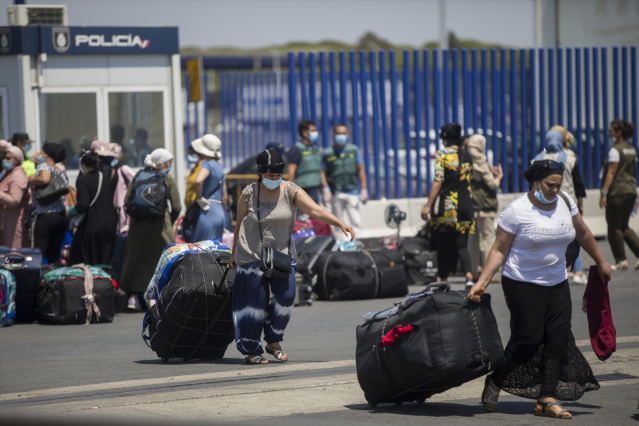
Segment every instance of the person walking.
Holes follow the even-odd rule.
[[[45,204],[40,203],[35,195],[38,187],[45,187],[50,183],[52,178],[62,179],[68,187],[68,177],[56,167],[56,163],[62,163],[66,158],[66,150],[61,144],[53,143],[46,143],[43,147],[42,151],[36,154],[37,165],[35,174],[28,179],[33,192],[30,229],[31,247],[39,248],[49,264],[61,267],[60,254],[63,241],[69,227],[69,221],[66,215],[66,205],[65,201],[66,195],[62,195],[55,200]]]
[[[75,218],[81,221],[74,234],[69,253],[69,265],[83,263],[88,265],[105,264],[111,264],[112,254],[116,236],[115,232],[118,219],[113,204],[113,198],[109,178],[102,172],[98,170],[99,157],[95,151],[91,150],[83,155],[80,160],[80,166],[82,173],[77,179],[76,183],[77,189],[77,204],[68,208],[68,214],[72,219],[79,215],[84,215],[83,219]]]
[[[186,236],[188,242],[195,242],[222,238],[225,226],[225,213],[228,200],[224,170],[219,161],[222,156],[220,139],[210,133],[192,142],[192,146],[195,152],[199,154],[203,159],[201,167],[195,180],[194,187],[196,194],[196,200],[201,208],[197,221],[190,236]]]
[[[243,190],[239,200],[230,266],[237,269],[236,277],[233,286],[233,316],[237,349],[245,356],[245,362],[249,364],[265,364],[269,362],[262,356],[261,334],[263,330],[266,343],[266,351],[280,361],[288,361],[288,355],[283,352],[280,343],[292,313],[296,291],[295,272],[296,251],[291,236],[295,221],[296,209],[327,224],[339,227],[343,233],[353,239],[353,230],[328,211],[318,205],[295,183],[281,181],[285,166],[283,158],[276,150],[271,148],[259,154],[256,159],[260,176],[257,182],[249,185]],[[263,245],[291,257],[292,271],[288,278],[266,277],[260,269]],[[274,302],[269,304],[269,287],[274,296]]]
[[[173,230],[173,223],[177,220],[182,207],[176,181],[170,173],[174,156],[168,150],[160,148],[147,155],[144,162],[145,166],[144,171],[153,172],[160,172],[165,175],[165,194],[171,205],[167,205],[163,219],[157,218],[131,217],[125,251],[123,268],[120,283],[120,288],[129,295],[127,307],[132,310],[142,311],[141,296],[154,274],[158,261],[166,245],[176,242]],[[129,200],[133,185],[129,184],[125,198]]]
[[[573,416],[556,401],[575,401],[588,391],[600,389],[587,361],[577,347],[571,329],[572,302],[567,277],[565,252],[574,238],[595,261],[601,279],[605,282],[610,280],[611,268],[600,253],[594,238],[578,211],[577,205],[566,192],[561,192],[565,168],[564,164],[551,160],[540,160],[533,163],[523,175],[531,185],[530,191],[509,204],[499,217],[496,241],[491,250],[484,269],[479,279],[469,292],[469,300],[479,302],[490,282],[491,277],[501,268],[503,292],[511,317],[511,335],[505,351],[508,364],[487,377],[481,399],[485,409],[496,412],[498,405],[497,397],[502,389],[512,394],[537,400],[535,415],[566,419]]]
[[[361,230],[361,217],[359,209],[360,200],[364,204],[368,201],[367,181],[362,156],[356,145],[348,143],[348,130],[345,124],[337,124],[334,129],[335,134],[333,146],[326,149],[323,154],[321,175],[323,188],[323,201],[326,206],[331,205],[333,214],[342,220],[344,212],[348,213],[352,227],[355,233],[359,235]],[[362,189],[358,190],[358,179]],[[335,235],[339,235],[336,228]]]
[[[494,220],[497,216],[498,202],[496,193],[503,175],[502,165],[491,167],[489,166],[485,152],[486,148],[486,139],[483,135],[475,134],[468,138],[466,146],[472,158],[472,178],[470,182],[475,223],[475,233],[469,235],[469,248],[473,275],[473,279],[477,279],[482,270],[495,239],[495,231]],[[499,282],[494,277],[490,282]]]
[[[311,198],[314,202],[318,204],[322,203],[322,179],[321,175],[322,165],[322,156],[315,144],[319,136],[315,122],[311,120],[303,120],[299,123],[298,130],[301,140],[294,145],[288,152],[288,179],[296,184],[303,189]]]
[[[197,200],[197,195],[194,188],[196,179],[199,173],[203,159],[193,148],[192,146],[189,146],[188,149],[187,161],[188,165],[191,169],[188,176],[186,176],[186,183],[185,206],[188,206]]]
[[[473,276],[467,237],[474,232],[475,226],[473,207],[470,190],[470,182],[473,172],[472,158],[469,152],[459,146],[461,135],[461,126],[457,123],[448,123],[440,128],[440,137],[446,146],[437,153],[435,164],[435,177],[427,203],[421,214],[423,220],[431,223],[432,231],[436,234],[438,249],[438,262],[439,276],[442,281],[447,281],[449,275],[455,271],[458,257],[461,261],[466,277],[466,287],[470,288],[473,284]],[[431,217],[431,211],[437,199],[439,200],[437,210]]]
[[[577,164],[579,160],[578,156],[570,148],[574,143],[574,136],[563,127],[555,124],[546,134],[545,139],[545,149],[534,158],[538,161],[546,159],[564,163],[565,168],[564,172],[562,188],[577,204],[579,213],[583,216],[583,200],[586,196],[585,186]],[[583,285],[587,284],[587,279],[582,271],[581,250],[577,258],[569,273],[569,278],[572,277],[573,283]]]
[[[616,119],[611,122],[608,133],[611,139],[615,144],[610,148],[607,162],[604,166],[600,203],[600,208],[605,208],[605,214],[608,227],[608,238],[616,264],[611,268],[615,271],[628,269],[628,263],[625,251],[624,240],[635,256],[639,258],[639,241],[637,235],[629,226],[629,219],[637,199],[637,184],[635,175],[637,164],[637,153],[633,146],[626,141],[635,134],[635,126],[631,123],[620,119]],[[633,268],[639,269],[639,259]]]
[[[29,247],[28,231],[26,224],[31,203],[31,194],[26,173],[22,166],[24,158],[24,153],[19,147],[12,145],[6,141],[0,141],[0,149],[2,149],[2,170],[4,174],[0,180],[0,245],[16,249]]]

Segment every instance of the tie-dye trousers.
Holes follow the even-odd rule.
[[[237,349],[244,355],[255,355],[264,353],[261,343],[261,335],[264,331],[264,340],[269,344],[283,341],[284,332],[292,314],[296,291],[295,272],[295,262],[289,279],[277,278],[266,279],[259,268],[259,261],[244,265],[238,265],[236,276],[233,286],[233,317]],[[269,285],[274,297],[274,302],[269,304]]]

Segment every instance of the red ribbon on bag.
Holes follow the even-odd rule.
[[[397,325],[382,338],[380,345],[383,347],[390,347],[394,343],[396,339],[404,335],[413,331],[415,329],[410,325],[405,326]]]

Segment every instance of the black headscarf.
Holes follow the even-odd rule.
[[[48,156],[52,158],[55,163],[59,163],[64,161],[67,156],[65,147],[60,144],[56,143],[49,142],[43,145],[43,150]]]
[[[563,176],[564,170],[560,167],[553,169],[548,168],[547,165],[551,160],[540,160],[532,163],[528,169],[524,173],[524,178],[530,183],[534,182],[539,181],[549,176],[554,175],[559,175]]]
[[[443,125],[440,129],[440,139],[449,141],[452,144],[458,143],[461,138],[461,125],[458,123],[448,123]]]
[[[256,162],[258,166],[258,171],[261,173],[283,173],[285,166],[284,161],[281,155],[273,148],[270,148],[257,155]]]

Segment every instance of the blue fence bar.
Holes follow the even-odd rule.
[[[231,106],[230,110],[231,120],[230,119],[233,130],[232,133],[233,137],[231,143],[233,148],[230,167],[233,167],[237,162],[239,155],[239,143],[238,130],[239,128],[237,120],[237,107],[239,96],[237,88],[237,73],[233,73],[229,76],[233,78],[230,86],[231,98]]]
[[[620,118],[620,113],[619,90],[619,47],[613,47],[613,101],[614,118]]]
[[[406,165],[406,190],[408,199],[413,197],[411,161],[412,146],[411,141],[410,110],[410,94],[411,90],[410,83],[410,69],[409,65],[410,61],[410,50],[404,50],[403,54],[404,64],[404,69],[402,81],[402,88],[403,128],[406,155],[405,159]],[[416,134],[416,140],[418,137]]]
[[[481,126],[484,137],[488,138],[488,99],[489,95],[488,90],[488,65],[487,50],[482,48],[481,55],[481,61],[482,65],[481,72]],[[489,150],[488,144],[486,144],[486,149]],[[477,104],[473,107],[477,110]]]
[[[397,81],[396,59],[394,50],[389,50],[389,68],[390,74],[391,96],[391,132],[392,148],[394,152],[394,179],[395,187],[394,194],[395,198],[401,197],[401,183],[399,150],[398,117],[398,104]]]
[[[443,124],[451,122],[451,112],[450,108],[451,102],[451,92],[449,62],[449,51],[444,49],[443,54],[443,60],[442,69],[443,79],[442,77],[443,85],[443,98],[444,105]]]
[[[385,193],[385,197],[388,199],[392,198],[391,195],[391,181],[389,152],[391,148],[391,142],[388,124],[388,120],[386,104],[386,55],[385,51],[379,51],[379,85],[380,107],[380,111],[382,126],[384,143],[383,144],[384,150],[383,155],[384,159]]]
[[[581,142],[577,144],[577,154],[580,160],[578,164],[579,169],[583,177],[587,180],[587,176],[584,175],[584,156],[582,144],[582,134],[581,136],[582,128],[582,96],[581,61],[581,48],[575,48],[575,92],[576,96],[575,101],[575,110],[576,114],[575,119],[575,125],[574,136],[576,140]]]
[[[622,88],[628,88],[628,48],[624,46],[621,48],[622,56]],[[628,109],[628,90],[622,90],[622,109],[623,119],[627,121],[630,115]]]
[[[226,74],[221,72],[220,79],[220,104],[221,126],[221,134],[222,150],[223,154],[222,161],[223,167],[228,167],[228,158],[230,154],[229,149],[229,142],[226,123],[226,117],[227,113],[226,104]],[[187,147],[190,146],[190,141],[186,141],[187,143]]]
[[[528,159],[528,120],[527,105],[528,107],[527,99],[526,50],[521,48],[520,53],[520,93],[521,115],[521,147],[522,171],[525,171],[528,167],[529,162]],[[525,180],[521,178],[521,184],[520,191],[527,191]],[[513,156],[516,160],[519,156]]]
[[[545,116],[546,118],[546,107],[545,84],[545,69],[544,50],[541,48],[538,52],[539,66],[538,70],[539,74],[539,122],[540,136],[539,151],[545,150],[545,134],[547,130]]]
[[[491,51],[492,88],[492,139],[493,161],[494,165],[496,165],[500,162],[498,155],[498,140],[497,136],[499,129],[499,84],[497,64],[497,51],[494,47]],[[505,163],[503,166],[507,172],[507,166]]]
[[[380,138],[380,118],[379,111],[380,99],[377,78],[378,74],[377,67],[377,56],[375,51],[369,51],[369,63],[371,79],[372,108],[373,132],[373,157],[375,173],[375,186],[374,199],[378,200],[382,198],[381,183],[381,161]],[[369,192],[371,189],[369,186]]]
[[[352,130],[351,130],[354,142],[357,146],[357,147],[361,149],[359,111],[358,86],[357,80],[356,59],[356,55],[354,51],[350,51],[349,55],[350,57],[351,84],[352,92]]]
[[[436,134],[435,138],[436,142],[436,148],[438,151],[441,147],[441,141],[439,137],[439,131],[442,124],[442,101],[441,74],[439,68],[439,49],[433,49],[433,64],[434,86],[434,100],[433,104],[434,116],[434,129]],[[446,120],[446,115],[444,112],[443,119]]]
[[[347,67],[345,53],[344,51],[340,51],[339,54],[340,78],[340,119],[339,121],[348,126],[347,101],[347,73],[346,75]]]
[[[561,102],[561,97],[556,95],[554,88],[554,56],[552,47],[547,49],[548,59],[548,122],[548,126],[550,127],[557,124],[555,114],[555,102]]]
[[[310,119],[308,101],[306,86],[306,61],[304,52],[299,52],[299,75],[301,98],[301,107],[302,119]]]
[[[425,150],[426,174],[426,190],[425,194],[427,197],[430,193],[430,189],[432,184],[431,178],[430,145],[431,147],[430,128],[430,60],[429,62],[430,55],[430,51],[425,49],[423,52],[423,65],[424,99],[424,122],[425,142],[424,146]],[[434,131],[438,131],[436,127]]]
[[[360,67],[360,85],[361,89],[362,119],[362,136],[361,151],[364,157],[364,165],[366,177],[366,186],[369,192],[369,197],[372,196],[371,186],[370,184],[371,180],[370,171],[369,127],[368,110],[368,76],[366,68],[366,58],[365,51],[361,50],[359,51]],[[376,123],[374,127],[378,127]]]
[[[598,48],[592,48],[592,56],[593,64],[592,68],[593,72],[593,118],[594,128],[595,164],[598,168],[602,164],[601,159],[601,142],[600,133],[601,129],[600,122],[599,79],[599,71]],[[601,188],[601,181],[599,173],[595,173],[595,182],[596,188]]]
[[[297,98],[296,94],[297,90],[295,56],[293,52],[289,52],[288,58],[289,64],[288,98],[289,108],[289,128],[290,138],[288,146],[292,146],[297,140],[296,132],[297,122]]]
[[[584,107],[585,111],[584,122],[586,137],[585,148],[585,168],[587,172],[586,183],[588,190],[593,188],[592,157],[591,143],[592,139],[591,126],[591,106],[590,91],[591,87],[590,70],[590,50],[586,47],[583,52],[584,52]],[[595,147],[596,150],[599,147]]]
[[[310,111],[310,115],[311,119],[317,123],[317,98],[316,93],[317,75],[317,71],[316,56],[315,52],[309,52],[309,91]]]
[[[564,96],[563,79],[563,49],[559,47],[556,49],[557,69],[557,110],[557,119],[556,124],[564,126],[564,109],[563,107],[565,99]]]
[[[639,140],[638,136],[639,134],[637,128],[639,125],[638,98],[637,73],[637,47],[633,46],[631,49],[631,90],[632,96],[631,100],[632,104],[632,122],[635,126],[635,132],[633,138],[633,145],[635,150],[639,150]],[[636,168],[636,179],[639,179],[639,168]]]
[[[414,104],[414,121],[416,169],[415,171],[416,177],[416,197],[423,197],[423,180],[421,162],[421,158],[422,140],[421,136],[422,112],[422,91],[420,61],[420,54],[419,50],[413,50],[413,82]],[[428,149],[428,136],[426,136],[426,146]]]
[[[190,88],[189,73],[185,73],[184,78],[185,84],[186,108],[185,113],[186,123],[185,127],[186,139],[189,145],[191,142],[191,132],[190,125],[191,127],[190,114]]]
[[[609,122],[608,105],[609,107],[608,98],[608,73],[607,48],[603,47],[601,50],[602,91],[602,97],[603,133],[602,131],[604,146],[604,158],[607,158],[609,147],[609,139],[607,129],[608,131]]]
[[[513,161],[513,167],[512,172],[513,179],[512,183],[513,191],[515,192],[519,191],[519,161],[517,117],[517,73],[516,50],[511,48],[510,53],[510,108],[511,140],[512,152],[511,157]],[[504,132],[504,139],[506,139],[506,132]]]
[[[325,149],[329,146],[329,95],[328,80],[326,66],[326,56],[325,52],[319,52],[320,69],[321,91],[321,97],[322,101],[321,106],[321,130],[320,135],[322,139],[322,144]]]
[[[573,101],[572,103],[573,95],[573,83],[572,48],[566,48],[566,64],[567,76],[566,80],[567,106],[567,116],[566,127],[569,132],[574,133],[573,118],[574,120]],[[572,148],[576,150],[576,145]]]
[[[458,49],[452,49],[452,58],[453,64],[452,75],[450,80],[451,94],[452,122],[459,123],[459,53]],[[464,123],[461,123],[463,128],[465,127]]]
[[[470,130],[473,126],[471,122],[470,114],[472,110],[471,105],[475,105],[475,102],[471,103],[472,89],[470,85],[470,77],[468,69],[468,60],[467,49],[461,49],[462,61],[462,72],[463,86],[462,91],[463,97],[463,120],[462,129],[464,130],[464,134],[469,134]]]
[[[537,151],[537,141],[538,139],[537,122],[536,87],[536,49],[529,49],[530,89],[530,125],[531,129],[530,152],[530,160],[534,158]],[[527,168],[529,163],[525,163]]]
[[[331,90],[332,110],[331,109],[332,116],[332,125],[333,127],[340,121],[338,109],[337,79],[336,76],[336,60],[335,51],[329,52],[330,72],[330,86]],[[328,130],[327,132],[327,139],[328,137]]]
[[[479,72],[478,53],[477,49],[472,49],[471,53],[472,65],[471,90],[472,90],[471,102],[468,104],[471,111],[470,115],[472,122],[470,127],[472,127],[474,133],[479,133],[479,129],[481,126],[478,117],[478,107],[480,103],[480,97],[479,92],[481,84],[479,78]],[[481,133],[485,135],[485,132]],[[485,128],[481,129],[485,130]]]
[[[500,73],[501,85],[500,96],[501,94],[500,103],[501,123],[500,127],[501,133],[501,147],[500,149],[502,165],[506,165],[506,169],[508,172],[508,154],[507,131],[507,79],[508,75],[507,64],[507,49],[501,49],[501,66]],[[501,182],[502,184],[502,192],[509,192],[509,174],[505,173]]]

